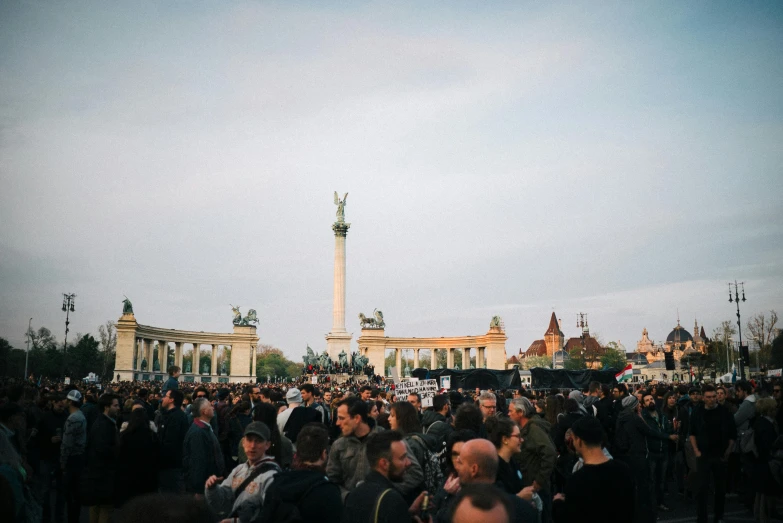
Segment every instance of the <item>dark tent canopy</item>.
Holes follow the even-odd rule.
[[[591,381],[596,381],[603,384],[611,385],[616,382],[615,376],[619,371],[613,369],[603,370],[573,370],[538,368],[530,368],[531,380],[531,386],[533,390],[546,389],[575,389],[586,390]]]
[[[431,370],[424,368],[416,368],[411,373],[412,376],[420,379],[434,379],[439,380],[440,376],[451,376],[451,389],[473,389],[478,388],[484,390],[492,388],[496,390],[501,389],[519,389],[521,386],[521,381],[519,373],[517,369],[502,370],[480,369],[463,370],[443,369],[437,369]]]

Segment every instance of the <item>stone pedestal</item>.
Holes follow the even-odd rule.
[[[121,381],[130,381],[134,379],[134,370],[133,366],[134,354],[136,347],[136,331],[138,326],[135,317],[132,313],[126,313],[117,321],[117,335],[115,367],[111,381],[116,381],[119,374]]]

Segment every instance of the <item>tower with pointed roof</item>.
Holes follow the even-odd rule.
[[[562,350],[564,345],[564,335],[560,328],[560,325],[555,313],[553,311],[548,328],[544,335],[544,340],[546,347],[547,356],[551,358],[555,352]]]

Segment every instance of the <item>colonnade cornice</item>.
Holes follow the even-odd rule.
[[[169,342],[194,343],[227,345],[231,345],[240,342],[248,342],[255,345],[259,340],[258,336],[245,334],[229,333],[213,333],[197,331],[185,331],[174,329],[168,329],[142,325],[140,323],[135,330],[135,337]]]
[[[495,333],[478,336],[426,338],[370,337],[361,337],[357,340],[360,347],[363,346],[384,346],[385,348],[406,349],[430,349],[469,348],[484,347],[491,344],[504,343],[507,339],[506,334],[496,334]]]

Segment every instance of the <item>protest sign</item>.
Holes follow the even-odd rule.
[[[395,392],[398,397],[405,397],[409,394],[416,393],[420,394],[422,407],[432,407],[433,403],[433,399],[438,390],[437,380],[433,379],[427,379],[429,380],[409,381],[397,383]]]

